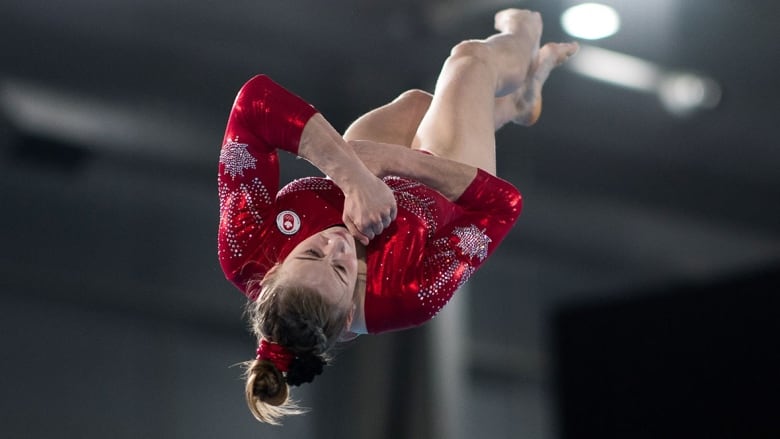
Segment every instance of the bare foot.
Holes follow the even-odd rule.
[[[534,35],[541,35],[542,31],[542,22],[541,15],[537,12],[526,10],[509,8],[502,10],[495,14],[494,21],[494,26],[497,31],[504,33],[518,33],[527,31]]]
[[[541,114],[542,108],[542,88],[551,71],[577,52],[579,46],[575,43],[548,43],[541,48],[536,59],[532,65],[526,80],[523,85],[511,94],[496,99],[495,112],[495,118],[496,130],[510,121],[525,126],[530,126],[537,122]]]
[[[495,14],[494,20],[494,26],[501,33],[490,36],[486,41],[488,45],[495,49],[495,58],[501,72],[499,83],[494,95],[498,97],[509,94],[521,87],[531,73],[531,66],[538,55],[543,24],[539,12],[517,9],[505,9]]]

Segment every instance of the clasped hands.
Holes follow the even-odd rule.
[[[381,164],[383,160],[377,152],[384,149],[374,142],[364,141],[350,141],[349,144],[361,160],[363,166],[353,174],[352,184],[342,189],[345,195],[345,201],[342,220],[352,235],[364,245],[368,245],[369,241],[379,235],[395,220],[397,213],[396,201],[392,191],[380,178],[384,175],[384,170]]]

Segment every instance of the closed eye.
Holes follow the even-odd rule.
[[[346,268],[342,265],[336,264],[333,265],[336,275],[340,281],[346,285],[348,285],[347,278],[347,272]]]
[[[348,274],[346,269],[343,265],[337,264],[333,265],[334,270],[337,274],[338,279],[347,286],[348,283],[346,279]],[[304,254],[310,256],[315,259],[320,259],[324,258],[324,254],[318,250],[314,248],[310,248],[305,251]]]
[[[316,258],[323,258],[324,256],[322,253],[317,250],[312,248],[313,249],[307,249],[305,253],[312,256]]]

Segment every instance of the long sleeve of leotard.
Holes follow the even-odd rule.
[[[366,311],[368,331],[374,333],[403,329],[420,325],[435,316],[454,294],[494,251],[511,229],[520,214],[522,201],[520,193],[513,185],[482,170],[478,170],[477,175],[461,196],[454,202],[457,206],[448,218],[441,218],[444,224],[437,224],[435,234],[429,238],[422,253],[418,255],[407,254],[408,264],[401,287],[403,291],[374,295],[371,306]],[[378,292],[382,285],[374,285]]]
[[[218,171],[218,185],[220,204],[220,219],[218,231],[218,257],[226,277],[243,291],[247,280],[241,275],[248,262],[262,259],[262,240],[273,218],[274,202],[279,183],[278,148],[297,154],[301,134],[306,123],[317,110],[264,75],[258,75],[247,82],[240,90],[233,105],[229,118],[220,155]]]

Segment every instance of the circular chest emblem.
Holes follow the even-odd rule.
[[[278,228],[283,234],[287,235],[291,235],[296,233],[299,231],[301,224],[299,216],[295,212],[288,210],[279,213],[276,218],[276,223]]]

